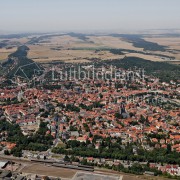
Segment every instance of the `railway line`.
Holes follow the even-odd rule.
[[[94,172],[94,168],[93,166],[79,165],[81,164],[75,165],[68,162],[61,161],[47,160],[30,159],[26,159],[18,158],[10,156],[4,156],[0,155],[0,160],[7,161],[13,161],[18,163],[33,164],[47,164],[53,167],[53,166],[55,167],[71,169],[78,170]]]
[[[46,163],[51,164],[51,166],[63,168],[67,168],[71,169],[80,170],[93,172],[94,171],[94,167],[93,166],[79,165],[81,164],[75,165],[68,162],[62,162],[64,161],[58,162],[50,160],[41,160],[31,159],[32,162],[44,163],[42,164]]]

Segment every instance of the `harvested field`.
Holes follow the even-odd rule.
[[[143,52],[143,48],[134,47],[132,43],[127,42],[122,38],[118,37],[114,37],[106,35],[102,35],[98,36],[94,35],[88,36],[81,38],[75,36],[65,35],[53,36],[52,37],[50,33],[47,37],[41,39],[34,44],[27,44],[30,49],[28,53],[28,57],[33,60],[37,62],[43,62],[61,61],[69,63],[79,63],[90,62],[95,59],[100,60],[106,60],[121,59],[125,56],[134,57],[138,57],[153,61],[167,61],[160,57],[153,55],[155,53],[161,55],[165,55],[171,57],[175,57],[176,60],[180,59],[180,37],[168,37],[152,35],[152,37],[148,36],[147,38],[144,38],[146,41],[158,43],[159,45],[163,45],[168,47],[168,51],[166,52],[157,51],[152,53],[152,55],[140,54]],[[32,37],[41,37],[37,35],[38,36],[31,36],[23,38],[18,38],[8,39],[8,44],[10,45],[18,43],[23,44],[28,42]],[[138,51],[137,53],[129,53],[127,52],[123,55],[114,54],[109,52],[108,49],[112,49],[124,49]],[[5,48],[0,49],[0,60],[7,59],[8,55],[16,50],[15,48],[6,50]],[[172,52],[167,52],[170,50]],[[150,53],[152,51],[147,51]]]
[[[96,44],[103,47],[104,46],[111,47],[109,48],[125,49],[135,50],[139,51],[143,51],[143,49],[141,48],[137,48],[132,45],[133,44],[125,41],[121,38],[114,37],[108,36],[90,36],[89,39],[90,37],[90,41],[92,41]]]
[[[149,60],[154,61],[165,61],[159,57],[152,55],[148,55],[137,53],[130,53],[125,55],[128,57],[137,57]]]
[[[0,49],[0,62],[2,60],[6,60],[8,58],[8,54],[9,55],[17,50],[17,48],[15,47],[11,49],[8,49],[4,48]]]
[[[85,36],[88,38],[85,40],[80,39],[77,37],[72,37],[68,35],[64,35],[60,36],[49,37],[41,41],[35,45],[29,45],[30,50],[28,53],[28,57],[32,59],[37,62],[42,62],[63,61],[69,63],[80,63],[89,62],[94,59],[105,60],[122,59],[125,55],[120,55],[111,53],[107,50],[111,48],[120,49],[134,50],[136,51],[143,52],[143,48],[137,48],[132,45],[132,43],[127,42],[121,38],[117,37],[105,36]],[[126,56],[132,57],[138,57],[153,61],[167,61],[160,57],[153,55],[149,55],[138,53],[129,53],[126,51]],[[157,51],[156,54],[163,55],[175,57],[178,59],[180,59],[178,52],[176,52],[177,54],[169,52],[163,52]],[[153,38],[146,38],[144,39],[153,42]],[[166,43],[161,45],[167,45]],[[99,49],[101,51],[95,51]]]
[[[29,173],[41,175],[50,176],[65,178],[71,178],[75,175],[76,171],[75,170],[71,170],[63,168],[58,168],[44,165],[40,164],[33,164],[29,166],[27,166],[21,171],[24,173]]]
[[[163,37],[161,37],[157,38],[154,37],[150,38],[143,38],[148,41],[157,43],[161,45],[167,46],[171,49],[180,50],[180,37],[165,37],[167,38]]]
[[[93,50],[67,50],[69,49],[55,50],[51,47],[43,45],[31,45],[27,47],[31,48],[30,49],[28,53],[28,57],[32,59],[37,62],[44,62],[57,61],[74,62],[78,63],[85,62],[89,62],[89,60],[94,59],[99,59],[103,60],[114,59],[122,58],[125,56],[120,55],[116,55],[111,53],[108,51],[104,51],[96,52]]]
[[[154,38],[143,38],[148,41],[157,43],[161,45],[168,46],[168,49],[171,49],[172,51],[173,52],[168,54],[175,57],[175,58],[180,60],[180,37],[161,37],[157,38],[153,37]],[[164,55],[166,55],[165,53],[163,52]]]

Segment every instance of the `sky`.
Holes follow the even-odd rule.
[[[154,29],[180,29],[180,0],[0,0],[0,31],[17,32],[44,32],[83,31],[110,31],[127,30],[131,31],[135,30]]]

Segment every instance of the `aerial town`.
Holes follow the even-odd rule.
[[[180,22],[180,0],[85,0],[32,0],[28,1],[20,0],[1,0],[0,5],[0,180],[170,180],[174,179],[180,180]]]
[[[96,75],[98,74],[98,79],[92,77],[79,79],[74,79],[68,76],[62,80],[58,78],[58,71],[65,72],[61,65],[55,67],[45,68],[43,73],[29,82],[21,77],[16,77],[16,81],[0,89],[0,107],[1,119],[0,123],[1,133],[0,139],[1,155],[5,154],[9,159],[13,156],[26,160],[42,163],[49,163],[53,166],[94,171],[94,168],[104,168],[136,174],[148,174],[152,176],[165,174],[174,177],[180,175],[180,159],[178,158],[180,154],[180,111],[179,101],[180,89],[179,84],[173,81],[169,83],[161,82],[156,78],[149,77],[143,73],[142,69],[129,70],[125,70],[121,68],[116,68],[116,74],[110,79],[103,79],[103,73],[111,72],[111,66],[96,67],[88,65],[80,67],[86,72],[94,69]],[[72,68],[72,65],[67,65],[67,66]]]

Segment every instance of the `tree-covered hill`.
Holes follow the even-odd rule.
[[[171,80],[176,81],[180,80],[180,66],[171,64],[164,62],[155,62],[139,58],[135,57],[125,57],[124,59],[120,60],[111,60],[103,62],[98,62],[98,65],[101,65],[105,63],[111,65],[113,65],[117,67],[127,69],[135,67],[139,68],[143,68],[145,70],[145,74],[153,76],[159,78],[161,81],[170,82]]]
[[[9,55],[9,59],[13,59],[14,60],[14,64],[11,66],[11,70],[7,75],[8,78],[12,78],[14,76],[20,76],[24,78],[32,78],[35,72],[40,70],[40,66],[31,59],[27,58],[27,54],[29,49],[28,47],[23,45],[23,46],[18,47],[17,51]]]

